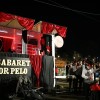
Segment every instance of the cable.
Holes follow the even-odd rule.
[[[89,12],[86,12],[86,14],[79,13],[82,15],[89,18],[98,22],[100,22],[100,20],[96,20],[95,18],[85,15]],[[64,7],[62,6],[64,5],[61,5],[58,3],[51,0],[47,0],[49,1],[56,4],[57,5]],[[91,14],[94,15],[94,13]]]
[[[97,18],[90,17],[89,15],[87,16],[86,14],[82,14],[82,13],[80,14],[84,16],[97,22],[100,22],[100,20],[95,19]]]
[[[98,20],[95,18],[88,16],[91,15],[93,16],[94,15],[98,16],[96,15],[100,15],[100,14],[89,13],[87,12],[79,11],[71,9],[67,7],[67,9],[65,6],[61,5],[58,3],[51,0],[47,0],[49,1],[56,4],[56,5],[45,2],[38,0],[33,0],[35,1],[46,4],[57,7],[61,8],[75,12],[81,15],[93,20],[97,22],[100,22],[100,20]],[[87,13],[88,15],[86,15]]]
[[[37,2],[39,2],[44,4],[51,5],[51,6],[54,6],[59,8],[62,8],[67,10],[69,10],[74,12],[77,12],[77,13],[89,14],[89,15],[96,15],[96,16],[100,16],[100,14],[90,13],[89,12],[84,12],[84,11],[75,10],[68,7],[63,6],[63,5],[59,4],[60,3],[54,2],[55,1],[49,0],[51,2],[55,3],[55,4],[51,4],[40,0],[33,0]],[[56,5],[55,5],[56,4]]]

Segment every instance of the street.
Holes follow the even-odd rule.
[[[85,100],[84,97],[84,96],[77,94],[73,94],[65,93],[61,92],[63,93],[58,93],[54,94],[56,93],[49,94],[45,94],[45,100]],[[19,98],[17,97],[12,100],[25,100],[23,98]],[[33,100],[35,99],[30,99]],[[28,100],[29,100],[29,99],[28,98]]]

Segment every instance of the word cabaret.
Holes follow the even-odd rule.
[[[28,72],[28,68],[26,67],[30,66],[30,61],[28,60],[19,59],[21,60],[16,59],[18,60],[14,59],[0,59],[0,74],[27,74]]]

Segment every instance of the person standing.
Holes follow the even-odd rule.
[[[90,87],[92,82],[94,81],[94,73],[93,62],[89,60],[88,59],[85,63],[85,66],[83,66],[82,71],[83,85],[83,87],[85,95],[85,100],[89,100]]]

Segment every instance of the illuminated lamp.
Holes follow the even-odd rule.
[[[57,48],[61,48],[63,46],[64,42],[63,38],[60,36],[56,36],[54,40],[55,45]]]

